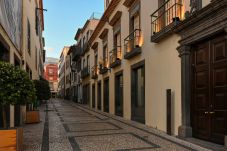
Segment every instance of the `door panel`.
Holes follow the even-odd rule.
[[[104,112],[109,112],[109,79],[106,79],[104,82]]]
[[[119,75],[115,77],[115,114],[118,116],[123,116],[123,75]]]
[[[97,95],[98,99],[98,105],[97,103],[98,107],[97,105],[98,110],[101,110],[101,98],[102,100],[101,95],[101,82],[99,82],[98,85],[98,97]]]
[[[224,36],[221,36],[197,45],[193,55],[193,59],[192,63],[194,67],[193,70],[193,75],[194,79],[193,90],[192,115],[193,115],[192,119],[193,135],[196,137],[222,144],[224,143],[224,136],[227,135],[227,73],[227,44]]]
[[[93,84],[92,87],[92,108],[95,108],[96,97],[95,93],[96,95],[95,90],[95,84]]]
[[[212,76],[211,83],[212,86],[211,91],[211,95],[212,97],[210,106],[212,111],[211,118],[211,124],[212,122],[211,129],[211,140],[218,143],[223,143],[224,137],[227,133],[227,42],[224,36],[215,39],[211,41],[211,53],[213,57],[210,58],[212,58],[211,65],[211,78]]]

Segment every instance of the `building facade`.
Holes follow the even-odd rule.
[[[89,53],[90,45],[88,42],[99,21],[99,20],[96,14],[93,14],[87,21],[85,24],[83,28],[78,29],[76,35],[75,34],[75,39],[77,42],[77,44],[72,46],[71,49],[71,54],[72,62],[71,60],[72,72],[71,80],[72,82],[72,94],[74,99],[72,100],[85,104],[90,104],[90,82],[91,62],[90,64],[91,59]]]
[[[58,68],[58,74],[59,80],[58,91],[59,89],[58,93],[59,97],[64,98],[66,98],[66,68],[67,56],[69,49],[69,47],[65,46],[62,50],[60,57]]]
[[[46,80],[49,81],[50,88],[51,92],[51,97],[55,97],[54,98],[57,96],[58,90],[58,64],[59,60],[54,58],[46,58],[46,61],[44,67],[44,75]]]
[[[181,137],[193,137],[221,144],[227,143],[227,106],[226,102],[227,98],[227,55],[227,47],[226,32],[227,24],[226,20],[227,16],[227,1],[215,0],[148,0],[105,0],[105,11],[91,35],[84,44],[81,28],[76,36],[77,44],[73,52],[73,65],[80,68],[79,73],[81,77],[79,81],[82,88],[82,102],[87,103],[90,107],[148,125],[148,126],[156,128],[169,134]],[[84,46],[89,46],[81,54],[79,50],[83,50]],[[87,70],[91,70],[88,76]]]
[[[0,56],[0,60],[9,62],[14,65],[22,68],[28,72],[31,79],[39,79],[40,76],[43,76],[43,64],[45,60],[44,41],[42,34],[44,28],[43,5],[43,0],[32,0],[34,1],[26,0],[15,0],[11,1],[3,0],[0,3],[0,50],[1,48]]]

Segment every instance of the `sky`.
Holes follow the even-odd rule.
[[[44,33],[45,43],[46,57],[50,57],[59,58],[60,56],[61,50],[62,50],[64,46],[70,46],[76,43],[74,39],[74,37],[78,28],[83,27],[83,26],[87,20],[88,19],[89,19],[93,12],[103,13],[104,9],[104,0],[44,0],[44,8],[47,9],[47,12],[44,12],[44,22],[45,26]]]

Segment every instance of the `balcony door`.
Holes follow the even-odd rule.
[[[122,117],[123,115],[123,74],[118,74],[120,75],[116,75],[115,80],[115,115],[120,116]]]
[[[144,65],[140,65],[141,63],[137,64],[139,65],[134,65],[137,67],[132,67],[131,80],[132,80],[131,85],[132,89],[131,87],[131,117],[132,115],[131,119],[138,122],[145,123],[145,69]]]
[[[105,79],[104,82],[104,90],[103,88],[104,92],[104,99],[103,97],[104,103],[104,112],[109,112],[109,79]]]
[[[139,10],[131,17],[130,22],[130,26],[131,24],[130,29],[130,35],[131,33],[130,38],[129,36],[131,42],[130,45],[131,50],[137,46],[138,44],[139,46],[139,38],[136,38],[140,36],[136,34],[140,34],[139,33],[135,31],[137,30],[140,30],[140,15]]]

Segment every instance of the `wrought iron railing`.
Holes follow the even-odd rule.
[[[104,58],[103,59],[103,65],[104,69],[106,67],[108,67],[108,58],[106,57]]]
[[[134,48],[138,48],[141,47],[141,31],[140,29],[136,29],[131,33],[130,33],[128,37],[126,37],[124,41],[125,51],[125,56],[128,52],[129,54]]]
[[[116,62],[117,60],[121,60],[122,59],[122,55],[121,46],[118,46],[111,51],[110,52],[110,64],[112,64]]]
[[[152,35],[153,35],[160,31],[170,24],[180,22],[178,21],[182,20],[182,0],[167,0],[164,4],[159,7],[151,16],[151,27]]]
[[[80,56],[82,51],[80,46],[72,46],[71,50],[72,48],[72,55],[73,61],[76,61]]]
[[[92,79],[96,79],[98,76],[98,65],[96,65],[92,67],[91,70],[91,75]]]

